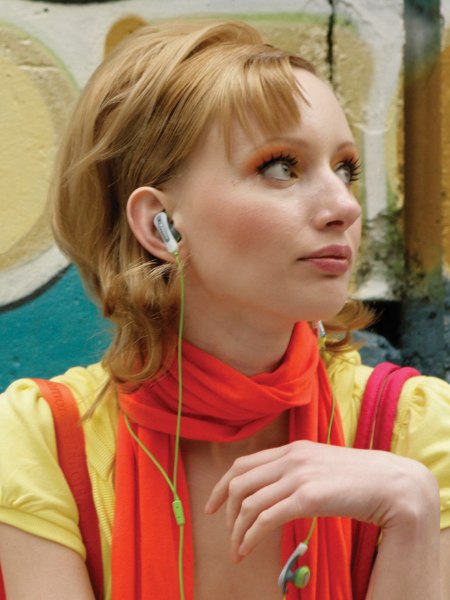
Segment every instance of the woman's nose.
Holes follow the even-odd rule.
[[[339,229],[344,231],[349,227],[361,216],[362,210],[350,187],[337,177],[335,175],[335,180],[324,186],[320,193],[315,220],[317,228],[330,228]]]

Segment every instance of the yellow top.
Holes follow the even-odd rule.
[[[28,532],[67,546],[85,557],[85,550],[77,524],[78,518],[76,505],[58,464],[53,424],[49,406],[41,396],[37,384],[23,378],[12,384],[0,398],[0,521]],[[406,381],[400,399],[392,446],[395,453],[419,460],[434,473],[439,482],[441,497],[441,528],[450,527],[450,385],[436,378],[420,376]],[[105,398],[91,419],[84,422],[88,467],[100,524],[105,578],[105,600],[111,598],[110,557],[114,503],[113,468],[118,410],[114,398],[110,396]],[[358,418],[360,403],[371,368],[361,365],[358,352],[352,352],[342,355],[327,355],[326,362],[332,389],[339,405],[347,445],[352,446]],[[105,374],[100,364],[85,368],[74,368],[54,380],[66,384],[76,396],[82,414],[88,409],[105,380]]]

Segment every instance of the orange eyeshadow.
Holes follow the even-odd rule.
[[[283,156],[287,154],[296,156],[298,153],[298,148],[295,148],[291,145],[280,143],[264,146],[256,150],[254,154],[245,162],[244,169],[246,173],[255,173],[260,165],[274,157]]]

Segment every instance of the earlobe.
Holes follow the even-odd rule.
[[[127,217],[130,228],[138,241],[150,254],[165,261],[173,261],[173,257],[168,250],[155,226],[154,221],[156,215],[165,210],[165,196],[164,192],[152,187],[140,187],[133,191],[127,202]]]

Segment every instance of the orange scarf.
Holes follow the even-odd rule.
[[[304,439],[325,443],[331,410],[331,394],[326,373],[318,352],[316,339],[307,323],[299,323],[295,328],[283,362],[274,372],[247,377],[187,342],[183,342],[183,415],[181,425],[181,436],[189,439],[229,442],[250,436],[266,426],[284,411],[290,410],[289,441]],[[113,600],[178,599],[179,595],[178,574],[178,550],[179,530],[172,512],[172,493],[159,471],[131,437],[121,414],[118,433],[116,484],[116,502],[112,550],[112,574]],[[289,585],[288,598],[294,600],[351,600],[350,564],[351,544],[351,528],[349,519],[333,518],[319,518],[303,562],[311,567],[311,580],[301,592]],[[178,395],[177,368],[176,362],[164,376],[146,383],[134,394],[120,394],[120,407],[129,417],[138,436],[171,476],[173,467],[174,436]],[[186,513],[186,538],[184,552],[184,575],[186,600],[194,600],[193,564],[194,559],[187,483],[181,459],[178,480],[178,491]],[[306,538],[311,521],[300,519],[285,525],[283,533],[282,556],[283,564],[298,544]],[[339,414],[335,415],[330,442],[335,445],[344,445]]]

